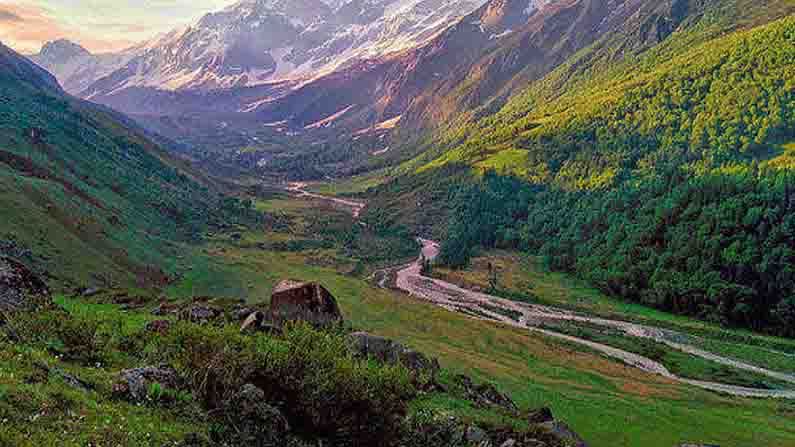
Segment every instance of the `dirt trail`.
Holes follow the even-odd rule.
[[[491,320],[532,331],[585,346],[647,372],[705,389],[737,396],[750,397],[795,399],[795,390],[775,390],[751,388],[683,378],[672,373],[662,364],[643,356],[599,343],[536,327],[546,321],[561,321],[582,322],[620,330],[628,336],[643,338],[667,345],[672,348],[721,364],[758,373],[783,381],[795,384],[795,375],[770,370],[715,354],[681,342],[687,337],[673,331],[623,321],[589,317],[554,307],[520,303],[494,296],[468,290],[447,282],[421,275],[420,259],[434,260],[439,254],[439,243],[421,238],[422,248],[422,257],[397,271],[395,282],[396,287],[412,296],[452,311],[461,312],[476,318]],[[357,219],[366,204],[359,202],[321,195],[305,191],[307,183],[290,183],[287,190],[300,196],[323,200],[343,206]],[[382,271],[379,287],[387,288],[389,269]]]
[[[738,396],[795,399],[795,390],[774,390],[750,388],[711,382],[687,379],[676,376],[660,363],[645,357],[606,345],[535,327],[549,320],[581,322],[617,329],[629,336],[649,339],[679,350],[717,363],[766,375],[773,378],[795,384],[795,375],[773,371],[711,353],[682,342],[685,338],[681,333],[623,321],[589,317],[553,307],[519,303],[494,296],[468,290],[440,280],[421,276],[419,260],[397,272],[396,287],[411,295],[452,311],[463,312],[474,317],[493,320],[516,327],[525,328],[552,337],[583,345],[645,371],[702,388]],[[434,241],[421,240],[423,258],[431,260],[438,256],[440,246]]]
[[[341,206],[352,213],[354,218],[358,218],[366,205],[365,203],[317,194],[309,192],[304,189],[309,185],[304,182],[295,182],[287,184],[286,191],[296,194],[299,197],[307,197],[327,201]]]

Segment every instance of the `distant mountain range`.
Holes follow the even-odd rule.
[[[324,2],[320,0],[243,0],[218,12],[207,14],[192,26],[177,30],[117,54],[93,55],[76,44],[64,40],[49,43],[32,59],[57,75],[70,93],[132,113],[159,113],[157,97],[164,92],[181,92],[187,97],[203,92],[255,87],[278,83],[293,85],[310,80],[365,59],[377,58],[422,44],[480,5],[485,0],[353,0]],[[241,110],[270,98],[266,96],[254,99],[247,96],[238,105]]]
[[[724,34],[746,26],[765,23],[793,12],[790,0],[767,0],[752,8],[747,0],[246,0],[205,16],[191,26],[158,37],[116,54],[94,55],[67,41],[49,43],[32,59],[56,75],[68,92],[128,114],[150,129],[183,143],[197,157],[230,158],[231,162],[311,176],[346,174],[401,163],[423,154],[430,159],[461,142],[461,135],[447,131],[495,114],[521,92],[548,78],[555,71],[556,91],[566,92],[568,77],[597,72],[669,44],[671,36],[696,28]]]

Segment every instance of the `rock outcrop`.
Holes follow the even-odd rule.
[[[150,386],[154,384],[159,384],[163,389],[170,390],[178,390],[181,386],[181,380],[176,370],[168,366],[151,366],[125,370],[119,373],[118,377],[113,386],[113,393],[116,397],[135,402],[142,402],[147,399]]]
[[[480,384],[475,384],[469,376],[459,375],[455,379],[456,383],[462,387],[467,399],[475,404],[475,406],[480,408],[497,407],[512,413],[518,413],[518,408],[511,398],[497,389],[494,385],[486,383]],[[545,420],[539,422],[547,422]]]
[[[397,364],[401,364],[410,370],[417,374],[425,374],[434,379],[440,370],[438,360],[430,358],[419,352],[412,350],[397,342],[381,337],[364,332],[357,332],[349,335],[351,342],[351,348],[356,355],[363,357],[370,357],[382,363]]]
[[[45,283],[35,274],[28,269],[25,265],[11,258],[0,256],[0,312],[8,312],[28,309],[34,306],[36,299],[49,296],[49,290]]]
[[[319,284],[312,282],[305,282],[286,280],[279,283],[274,289],[271,297],[269,315],[272,321],[278,324],[288,321],[306,321],[315,325],[322,326],[340,323],[343,317],[336,300],[326,288]]]
[[[219,309],[201,304],[194,304],[182,310],[179,315],[180,319],[199,324],[205,324],[210,322],[219,317],[222,313]]]

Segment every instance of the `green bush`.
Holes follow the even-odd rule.
[[[316,330],[304,323],[287,326],[280,338],[264,335],[242,335],[236,327],[217,328],[180,323],[166,337],[153,339],[158,348],[149,350],[153,355],[152,361],[170,363],[186,376],[194,394],[210,407],[216,407],[229,398],[244,384],[251,383],[264,390],[270,401],[284,412],[295,432],[328,439],[341,444],[387,443],[398,436],[401,418],[406,413],[406,404],[415,394],[408,371],[401,367],[378,365],[369,361],[355,359],[350,353],[344,335]]]

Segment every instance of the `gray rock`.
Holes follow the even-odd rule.
[[[27,310],[33,308],[40,298],[49,298],[49,289],[43,281],[23,264],[11,258],[0,256],[0,311],[7,312],[22,310]]]
[[[428,374],[434,379],[440,370],[438,360],[430,358],[419,352],[412,350],[397,342],[378,336],[363,332],[357,332],[349,335],[353,352],[360,357],[370,357],[382,363],[395,364],[399,363],[416,373]]]
[[[180,312],[180,319],[200,324],[205,324],[219,317],[221,313],[221,311],[215,308],[204,305],[196,304],[184,309]]]
[[[547,430],[552,437],[558,440],[561,444],[572,447],[587,447],[585,441],[563,422],[556,420],[540,424],[540,426]]]
[[[512,439],[509,439],[502,443],[500,447],[516,447],[517,445],[517,444],[516,440]]]
[[[497,389],[494,385],[486,383],[482,384],[475,384],[469,376],[459,375],[454,379],[463,389],[467,399],[475,404],[475,406],[480,408],[495,407],[501,408],[509,412],[514,413],[518,413],[518,408],[511,398]]]
[[[79,294],[83,297],[90,297],[95,296],[102,292],[101,288],[95,287],[90,287],[83,289]]]
[[[118,377],[113,386],[113,394],[118,397],[134,402],[142,402],[146,400],[149,388],[152,384],[156,383],[166,389],[176,390],[181,387],[181,381],[177,372],[173,368],[166,366],[152,366],[125,370],[119,373]]]

